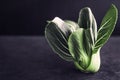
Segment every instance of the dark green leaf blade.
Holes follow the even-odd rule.
[[[90,36],[88,36],[91,42],[91,44],[94,44],[97,38],[97,24],[94,16],[90,8],[88,7],[83,8],[81,11],[80,10],[78,22],[79,26],[88,30],[89,28],[89,32]]]
[[[68,61],[71,61],[72,59],[72,57],[69,52],[68,47],[68,43],[67,45],[68,38],[71,32],[71,31],[70,27],[63,22],[61,23],[60,24],[55,21],[50,22],[46,27],[45,30],[45,36],[49,44],[52,48],[54,52],[58,54],[59,56]]]
[[[101,24],[99,31],[98,29],[98,34],[96,43],[95,44],[95,48],[97,49],[103,46],[107,41],[111,35],[115,27],[116,21],[117,23],[118,15],[118,11],[116,7],[114,6],[116,5],[111,5],[110,9],[108,11],[104,17]]]

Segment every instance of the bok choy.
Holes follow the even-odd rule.
[[[103,45],[107,42],[113,31],[116,23],[117,21],[118,15],[118,11],[116,7],[112,4],[111,6],[104,17],[98,30],[97,29],[97,25],[96,20],[90,8],[88,7],[82,8],[79,14],[78,22],[77,23],[73,21],[69,20],[63,20],[58,17],[56,17],[51,21],[49,21],[45,29],[45,36],[49,44],[55,53],[56,53],[62,58],[68,61],[73,61],[75,65],[80,71],[87,72],[93,72],[93,73],[98,71],[100,67],[101,60],[100,59],[100,51]]]

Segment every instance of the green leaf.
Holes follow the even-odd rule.
[[[79,62],[83,68],[86,68],[87,67],[89,62],[89,58],[86,52],[86,48],[84,47],[88,46],[84,44],[86,44],[85,40],[86,40],[85,36],[85,32],[83,28],[81,28],[71,34],[68,41],[69,50],[71,54],[75,61]]]
[[[97,24],[93,14],[92,13],[91,9],[89,7],[85,7],[87,8],[84,8],[80,11],[79,16],[78,22],[79,26],[85,29],[88,29],[86,30],[90,32],[88,33],[91,35],[88,36],[90,40],[91,44],[94,44],[97,38]]]
[[[76,31],[79,27],[79,26],[76,22],[68,20],[64,20],[67,25],[69,25],[69,27],[71,27],[72,32]]]
[[[71,27],[68,26],[64,21],[59,18],[55,18],[52,22],[48,23],[48,24],[45,29],[45,36],[49,44],[52,48],[54,52],[58,54],[59,56],[68,61],[71,61],[72,59],[72,58],[69,52],[68,47],[68,43],[67,45],[68,38],[71,33]]]
[[[100,29],[99,28],[98,33],[97,40],[95,44],[95,49],[101,48],[107,41],[111,35],[113,31],[118,18],[118,11],[116,7],[114,6],[116,5],[111,5],[110,9],[108,11],[104,17],[101,24]]]
[[[86,43],[84,43],[86,52],[88,55],[89,56],[91,56],[92,52],[92,45],[90,40],[90,36],[89,29],[85,30],[84,42]]]

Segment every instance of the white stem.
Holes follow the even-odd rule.
[[[100,50],[98,50],[97,53],[95,53],[92,55],[90,64],[86,70],[86,71],[91,72],[97,72],[99,70],[101,61],[100,60]]]
[[[82,67],[78,62],[74,62],[76,67],[80,70],[87,73],[91,72],[94,73],[98,71],[100,67],[100,48],[97,52],[92,54],[90,63],[88,67],[86,69],[82,68]]]

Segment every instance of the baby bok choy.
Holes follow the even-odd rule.
[[[102,47],[107,41],[111,35],[114,29],[116,22],[117,22],[118,14],[117,8],[112,4],[111,6],[104,17],[102,21],[99,29],[97,31],[97,24],[94,16],[90,8],[88,7],[82,8],[79,14],[78,22],[77,23],[73,21],[67,20],[63,20],[58,17],[56,17],[51,21],[49,21],[45,29],[45,36],[49,44],[55,53],[56,53],[62,58],[68,61],[73,61],[76,67],[80,70],[84,72],[93,72],[93,73],[98,71],[100,67],[100,50]]]

